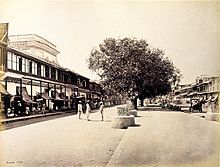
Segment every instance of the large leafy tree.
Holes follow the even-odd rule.
[[[171,85],[179,81],[180,72],[175,67],[172,61],[165,57],[164,51],[160,49],[151,47],[145,40],[141,39],[139,40],[135,38],[123,38],[121,39],[107,38],[98,47],[93,49],[88,60],[89,68],[97,73],[108,87],[117,91],[120,93],[125,93],[134,103],[138,97],[142,100],[147,97],[154,97],[158,95],[163,95],[167,93],[171,90]],[[137,108],[136,102],[133,107]]]

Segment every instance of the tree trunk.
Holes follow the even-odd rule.
[[[142,108],[144,105],[144,99],[140,99],[141,105]]]
[[[131,100],[132,105],[132,109],[138,110],[137,105],[137,97],[133,98]]]

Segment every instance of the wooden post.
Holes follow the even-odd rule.
[[[42,93],[42,81],[40,81],[40,93]]]
[[[3,104],[4,104],[4,113],[5,113],[5,115],[7,115],[8,107],[11,107],[11,101],[9,106],[4,104],[5,100],[3,100]],[[5,89],[7,91],[7,79],[5,80]],[[2,100],[0,99],[0,101]],[[1,98],[1,97],[0,97]]]
[[[33,80],[31,78],[31,100],[33,100],[33,96],[32,98],[33,94],[33,92],[32,87],[33,89],[32,85],[33,87]],[[33,108],[33,103],[31,103],[30,111],[32,114]]]
[[[7,92],[7,78],[5,81],[5,89]]]
[[[21,101],[22,99],[22,79],[20,79],[20,91]]]
[[[49,82],[48,84],[48,98],[49,96]],[[50,108],[49,103],[49,98],[48,101],[48,110],[50,109],[49,106]]]
[[[33,80],[31,78],[31,99],[32,101],[32,96],[33,92],[32,90],[33,86],[32,88],[33,84]]]
[[[54,84],[55,97],[56,97],[56,84]]]

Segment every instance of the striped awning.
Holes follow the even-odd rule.
[[[1,83],[0,84],[0,93],[5,94],[5,95],[9,94]]]

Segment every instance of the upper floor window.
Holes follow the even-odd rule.
[[[41,65],[41,76],[44,77],[45,77],[45,65]]]
[[[56,72],[55,68],[51,68],[51,77],[52,79],[56,79]]]
[[[32,62],[32,74],[37,75],[37,63],[33,61]]]
[[[32,61],[30,60],[28,60],[28,73],[32,73],[32,68],[33,70],[32,65]]]
[[[63,81],[63,75],[62,71],[58,70],[58,79],[59,81]]]
[[[8,52],[7,57],[7,67],[8,69],[12,69],[12,56],[11,52]]]
[[[17,70],[19,71],[22,71],[22,58],[19,56],[17,56],[17,64],[16,62],[17,66]]]
[[[13,53],[12,54],[12,68],[10,69],[16,70],[17,68],[17,62],[16,64],[17,60],[17,56]]]
[[[56,74],[56,78],[54,79],[58,80],[58,70],[56,68],[55,72]]]
[[[21,57],[16,55],[16,54],[9,52],[8,51],[7,58],[7,65],[8,69],[17,70],[22,71],[22,59]]]
[[[48,79],[49,77],[49,66],[45,65],[45,75]]]
[[[41,76],[41,64],[39,63],[37,63],[37,75]]]
[[[26,72],[26,59],[24,58],[22,58],[22,72]]]

